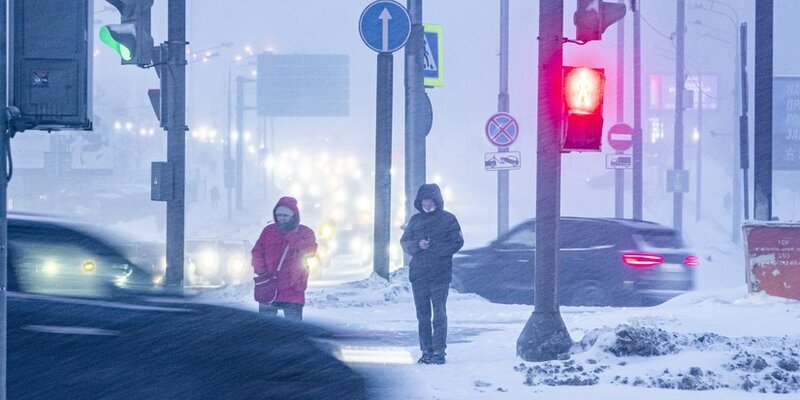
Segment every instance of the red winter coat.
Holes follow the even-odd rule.
[[[288,251],[278,276],[278,293],[275,302],[285,302],[301,304],[305,304],[305,292],[308,280],[308,271],[304,258],[314,256],[317,249],[317,245],[313,231],[309,228],[299,224],[299,212],[295,200],[289,197],[285,197],[280,199],[275,208],[279,206],[285,206],[293,209],[295,215],[293,223],[294,227],[286,231],[279,229],[278,225],[274,223],[267,225],[262,231],[251,252],[254,274],[259,275],[276,272],[277,268],[284,250],[288,246]]]

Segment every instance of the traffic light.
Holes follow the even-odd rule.
[[[154,42],[151,33],[151,10],[154,0],[105,0],[120,11],[121,23],[102,26],[100,30],[100,40],[118,53],[121,57],[121,64],[133,64],[144,66],[151,64],[151,54]]]
[[[600,151],[602,136],[603,119],[602,115],[603,107],[603,97],[605,78],[603,69],[580,67],[564,67],[563,92],[565,111],[565,123],[562,144],[562,151]]]
[[[576,27],[576,40],[586,42],[593,40],[600,40],[603,33],[607,27],[623,18],[626,13],[626,8],[625,4],[619,3],[611,3],[600,0],[577,0],[577,9],[573,16],[573,20]]]

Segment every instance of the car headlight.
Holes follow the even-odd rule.
[[[49,276],[53,276],[57,275],[59,270],[59,266],[56,262],[51,260],[52,261],[49,261],[45,262],[41,269],[44,274]]]
[[[230,261],[228,267],[230,273],[234,275],[239,275],[245,273],[245,264],[244,259],[240,256],[233,256]]]
[[[90,260],[86,260],[82,265],[82,271],[86,273],[93,273],[96,269],[96,264],[94,261]]]

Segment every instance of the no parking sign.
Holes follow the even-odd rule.
[[[498,147],[507,147],[514,143],[519,134],[519,123],[509,114],[501,112],[491,116],[487,122],[485,128],[485,133],[488,140],[494,145]]]

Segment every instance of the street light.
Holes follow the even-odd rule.
[[[735,101],[734,114],[734,130],[739,126],[739,116],[737,110],[746,108],[746,104],[742,104],[742,93],[743,89],[740,82],[742,58],[739,35],[740,19],[735,9],[726,3],[717,0],[701,1],[695,3],[693,8],[705,11],[725,17],[733,26],[733,31],[736,43],[711,35],[703,36],[726,43],[734,46],[734,56],[735,60],[734,73]],[[747,201],[748,181],[746,166],[742,165],[739,155],[741,150],[739,135],[733,135],[733,166],[734,174],[732,194],[732,227],[731,238],[734,243],[739,243],[741,221],[742,193],[745,201]],[[748,207],[745,202],[744,213],[746,219],[748,217]],[[696,21],[697,24],[719,31],[719,29],[711,27]],[[723,7],[731,13],[722,12],[718,7]],[[742,169],[742,175],[735,173],[737,169]],[[709,7],[705,7],[706,3],[710,3]],[[744,185],[741,184],[744,179]]]

